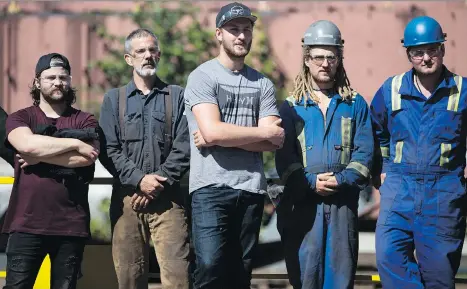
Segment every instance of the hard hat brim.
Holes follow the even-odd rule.
[[[318,42],[312,41],[314,42],[308,42],[302,41],[304,46],[327,46],[344,47],[343,42],[342,40],[342,44],[332,44],[328,42]]]
[[[430,44],[438,43],[442,43],[446,41],[445,39],[443,40],[438,40],[430,41],[418,42],[415,44],[405,44],[402,46],[406,48],[420,46]]]

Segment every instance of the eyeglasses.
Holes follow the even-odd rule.
[[[158,47],[150,47],[146,49],[137,49],[131,56],[136,59],[141,59],[145,57],[148,51],[151,57],[155,57],[158,55],[159,51]]]
[[[54,79],[58,79],[60,83],[64,84],[68,84],[72,82],[71,81],[72,77],[69,75],[47,75],[49,76],[39,77],[46,83],[52,83],[56,80]]]
[[[431,58],[436,57],[440,51],[441,46],[438,46],[434,48],[420,49],[412,49],[408,51],[409,56],[413,59],[416,60],[420,60],[424,58],[425,54],[429,56]]]
[[[332,65],[336,63],[337,62],[339,58],[337,56],[333,55],[323,56],[325,55],[318,55],[312,56],[311,54],[310,58],[316,66],[321,66],[324,62],[326,59],[328,63]]]

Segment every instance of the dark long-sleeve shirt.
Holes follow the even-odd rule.
[[[167,183],[171,185],[180,180],[184,173],[188,170],[190,150],[189,143],[189,134],[184,109],[183,88],[178,86],[172,86],[171,94],[173,111],[172,116],[172,147],[166,160],[163,155],[165,140],[165,99],[164,95],[168,93],[168,88],[167,84],[158,79],[154,88],[146,95],[137,89],[133,80],[126,86],[126,96],[120,96],[121,100],[126,101],[126,108],[124,116],[125,130],[124,137],[125,141],[122,143],[119,124],[118,96],[118,89],[112,89],[105,95],[101,109],[100,118],[100,125],[105,136],[106,157],[104,153],[103,158],[109,158],[101,162],[124,187],[137,188],[140,181],[147,174],[156,174],[167,178]]]

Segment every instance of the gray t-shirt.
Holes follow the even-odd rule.
[[[190,193],[196,190],[210,185],[217,186],[226,186],[255,193],[266,193],[266,183],[262,158],[262,154],[257,152],[250,152],[239,148],[215,146],[198,149],[195,145],[193,139],[193,133],[199,128],[191,110],[193,106],[202,103],[211,103],[219,106],[222,122],[249,127],[258,126],[258,119],[269,116],[279,116],[276,104],[274,85],[269,79],[257,71],[246,65],[241,71],[235,73],[225,67],[215,58],[200,65],[189,75],[185,93],[186,115],[190,132],[190,144],[191,152],[189,189]]]

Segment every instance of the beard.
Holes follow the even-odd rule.
[[[67,101],[71,92],[70,88],[57,87],[49,90],[41,90],[41,93],[42,97],[47,103],[52,104],[61,104]]]
[[[242,49],[239,51],[236,50],[234,44],[229,45],[224,42],[220,44],[223,46],[224,50],[229,57],[234,58],[242,58],[246,57],[249,53],[250,49],[251,49],[252,41],[248,42],[250,43],[244,43],[243,49]]]
[[[312,75],[314,81],[317,83],[325,84],[334,82],[335,73],[333,74],[330,72],[326,73],[328,74],[321,73],[315,74],[317,75]]]
[[[140,67],[135,68],[136,73],[141,77],[146,77],[153,76],[155,75],[157,71],[158,61],[154,61],[152,60],[150,61],[143,64],[143,62]],[[146,67],[144,66],[149,65],[153,67]]]

